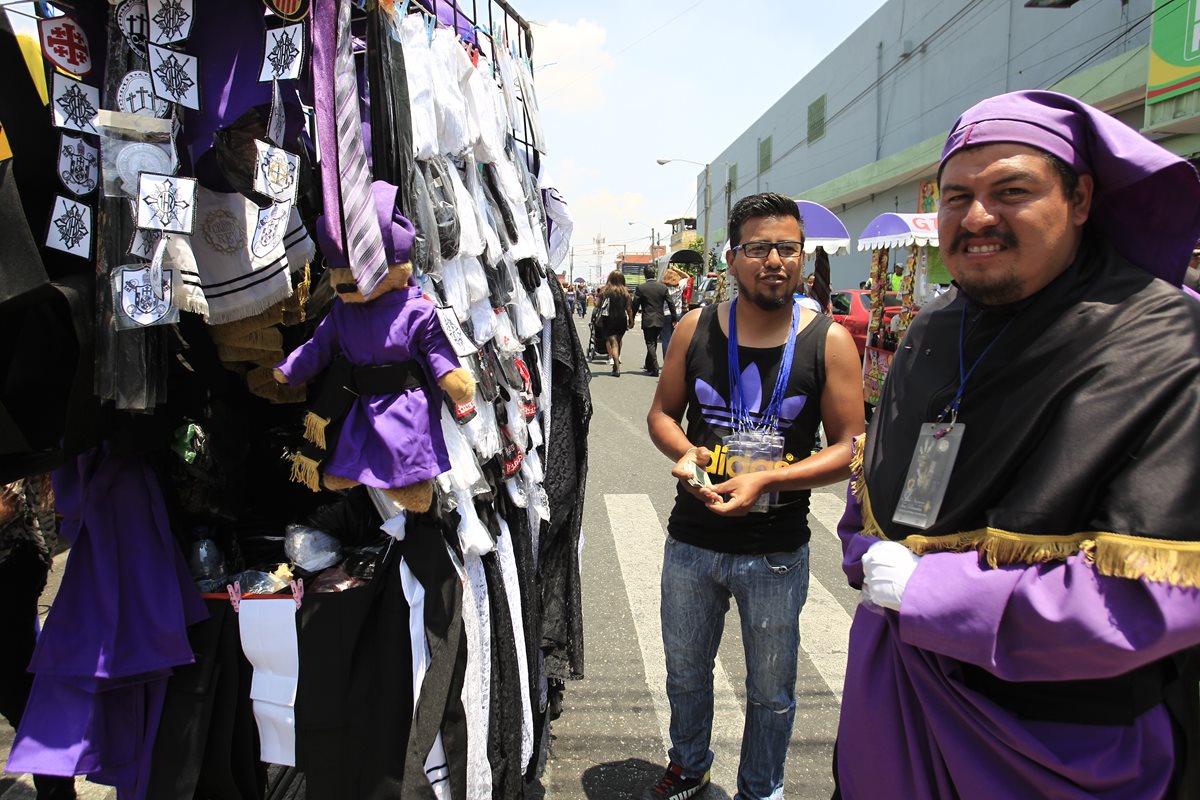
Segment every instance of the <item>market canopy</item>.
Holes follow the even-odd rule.
[[[803,223],[805,238],[804,251],[812,255],[820,246],[828,255],[842,255],[849,252],[850,236],[847,229],[840,219],[830,210],[819,204],[811,201],[799,200],[797,204]]]
[[[937,214],[909,214],[888,212],[880,215],[870,222],[859,236],[857,249],[861,251],[914,245],[939,247]]]

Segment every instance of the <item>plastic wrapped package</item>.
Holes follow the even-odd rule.
[[[302,525],[293,524],[286,526],[284,548],[286,554],[290,561],[307,572],[314,573],[327,568],[337,563],[341,556],[341,544],[336,538],[320,530]]]
[[[506,309],[499,309],[496,314],[497,324],[496,333],[492,340],[499,351],[510,354],[522,352],[524,348],[522,343],[518,337]]]
[[[437,155],[437,111],[432,74],[432,56],[424,23],[420,15],[407,15],[400,24],[400,33],[405,65],[405,73],[410,99],[410,109],[415,157],[419,159],[428,159]]]
[[[472,338],[476,344],[481,346],[494,337],[497,331],[498,322],[496,313],[491,304],[490,299],[485,299],[472,303],[469,312],[471,323]]]
[[[508,132],[507,118],[500,115],[501,101],[498,87],[482,70],[476,69],[469,73],[461,86],[466,103],[468,119],[473,141],[473,151],[475,158],[482,162],[492,162],[503,157],[504,140]]]
[[[532,483],[539,484],[544,480],[545,476],[540,457],[537,452],[535,444],[527,455],[526,462],[522,465],[522,469],[526,471]]]
[[[448,408],[443,403],[440,420],[445,444],[452,468],[436,478],[438,485],[445,491],[466,491],[473,495],[487,492],[487,484],[477,462],[469,442]]]
[[[345,591],[349,589],[357,588],[367,585],[366,581],[356,577],[350,576],[342,565],[337,565],[321,573],[305,585],[305,591],[311,593],[332,593]]]
[[[241,594],[276,594],[289,586],[288,582],[277,575],[259,570],[247,570],[230,577],[230,583],[239,583]]]
[[[491,403],[485,400],[481,392],[477,391],[476,396],[477,415],[463,426],[463,432],[470,445],[481,461],[487,461],[500,453],[502,446],[502,441],[494,409]]]
[[[419,276],[426,273],[440,274],[442,261],[440,253],[440,243],[436,215],[434,211],[426,179],[421,169],[417,168],[411,171],[411,194],[412,221],[415,233],[411,254],[411,261],[415,275]]]
[[[473,256],[460,256],[459,260],[462,265],[464,278],[470,303],[474,303],[490,299],[490,290],[487,277],[483,267],[478,258]]]
[[[459,253],[460,225],[459,214],[453,189],[448,173],[453,171],[442,158],[436,158],[429,161],[417,162],[424,176],[429,198],[434,214],[440,249],[440,256],[444,259],[454,258]]]
[[[469,70],[474,68],[454,32],[440,26],[434,33],[429,47],[436,105],[438,129],[437,138],[440,152],[453,155],[461,154],[471,146],[467,116],[467,105],[461,89],[461,83]]]
[[[459,259],[451,259],[443,262],[440,275],[442,286],[446,300],[452,307],[460,323],[469,319],[470,300],[462,263]]]
[[[553,292],[548,281],[543,281],[541,285],[535,290],[534,295],[538,311],[543,321],[548,322],[554,319],[556,315]]]
[[[500,259],[503,253],[499,237],[487,213],[488,203],[480,173],[481,168],[469,155],[465,161],[463,176],[464,183],[472,200],[472,207],[475,213],[478,228],[484,243],[483,260],[487,263],[494,263]]]
[[[508,390],[502,393],[506,418],[504,422],[509,437],[524,451],[529,451],[529,438],[528,427],[517,391]]]
[[[446,495],[446,501],[459,515],[458,535],[460,546],[464,554],[481,556],[493,551],[495,544],[490,533],[477,514],[470,493],[457,490]]]
[[[531,443],[532,449],[541,448],[544,442],[541,426],[537,420],[533,419],[528,422]],[[539,482],[543,479],[538,478]]]
[[[225,559],[217,543],[211,539],[202,539],[191,544],[188,561],[191,574],[196,583],[198,589],[203,592],[217,592],[222,591],[227,583]]]
[[[446,175],[452,188],[459,221],[459,255],[479,257],[484,251],[485,244],[478,217],[474,208],[474,201],[454,164],[443,158],[446,169]]]
[[[529,294],[522,290],[514,293],[513,301],[508,307],[510,318],[512,319],[517,336],[523,342],[527,342],[539,337],[542,329],[542,318],[530,300]]]

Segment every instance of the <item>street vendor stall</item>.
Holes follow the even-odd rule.
[[[829,308],[831,284],[828,256],[845,254],[849,251],[850,237],[844,224],[833,212],[821,205],[812,201],[800,200],[797,203],[803,224],[804,234],[804,251],[807,256],[814,256],[814,271],[816,278],[812,292],[813,299],[825,309]]]
[[[573,227],[569,207],[553,181],[535,93],[532,28],[506,0],[365,2],[356,0],[119,0],[81,3],[4,3],[0,15],[0,229],[0,513],[0,564],[7,579],[0,616],[30,635],[4,639],[0,672],[32,681],[3,681],[6,717],[18,726],[4,768],[69,788],[76,774],[115,788],[122,800],[522,797],[546,760],[565,682],[583,677],[581,534],[591,404],[583,355],[560,285]],[[34,639],[38,598],[59,529],[71,548],[51,610]]]
[[[870,314],[863,365],[864,400],[871,408],[878,404],[883,385],[897,346],[919,308],[933,296],[932,285],[950,280],[940,259],[937,214],[910,214],[889,212],[880,215],[870,222],[859,236],[858,251],[872,251],[870,282]],[[899,310],[889,318],[885,311],[892,251],[907,248],[899,295]]]

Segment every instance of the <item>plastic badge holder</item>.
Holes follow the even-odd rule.
[[[750,431],[745,431],[726,436],[723,441],[725,453],[725,474],[732,477],[752,472],[766,471],[775,469],[783,459],[784,447],[783,437],[779,434]],[[763,513],[778,505],[778,492],[772,492],[761,495],[750,509],[750,513]]]

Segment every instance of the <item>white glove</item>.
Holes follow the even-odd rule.
[[[904,590],[920,558],[899,542],[881,541],[871,545],[862,558],[864,576],[862,588],[861,602],[899,611]]]

